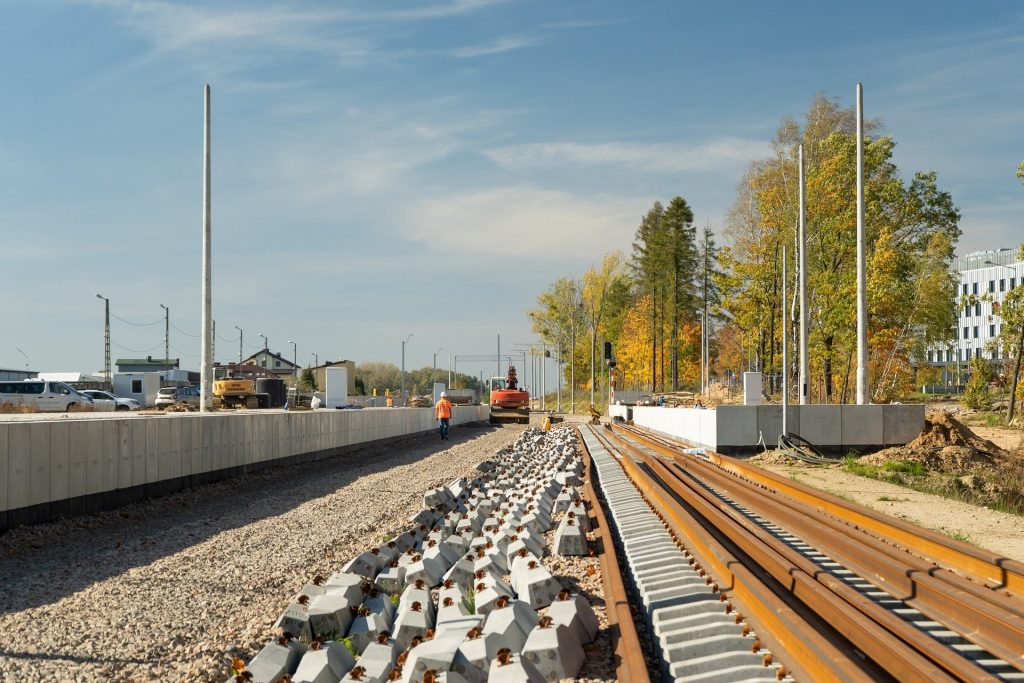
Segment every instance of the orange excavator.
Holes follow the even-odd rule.
[[[490,423],[508,422],[529,424],[530,402],[529,392],[518,388],[518,383],[515,367],[510,365],[506,378],[496,377],[490,378]]]

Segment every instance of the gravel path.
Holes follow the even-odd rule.
[[[0,676],[3,681],[224,681],[234,654],[252,655],[273,635],[272,624],[294,594],[315,574],[329,575],[358,552],[395,534],[420,507],[424,490],[471,475],[476,465],[516,439],[521,429],[453,428],[450,442],[424,437],[293,468],[278,468],[122,508],[118,511],[10,531],[0,537]]]

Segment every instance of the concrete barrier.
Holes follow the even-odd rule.
[[[819,405],[790,406],[787,418],[789,432],[805,439],[817,447],[831,452],[844,452],[850,449],[866,450],[908,443],[919,435],[924,427],[925,406],[918,404],[856,405]],[[781,431],[782,409],[780,405],[721,406],[716,409],[673,408],[637,406],[633,410],[634,424],[719,452],[741,454],[760,450],[758,443],[761,437],[769,447],[774,447]]]
[[[274,466],[295,464],[338,455],[367,446],[436,430],[433,408],[405,409],[370,408],[361,410],[263,411],[200,414],[175,413],[152,416],[95,417],[91,419],[58,420],[51,416],[0,422],[0,531],[26,524],[113,509],[132,502]],[[454,406],[452,425],[488,420],[488,406]]]

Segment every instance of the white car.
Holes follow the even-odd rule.
[[[94,410],[103,412],[116,411],[140,410],[140,403],[135,399],[119,397],[109,392],[98,390],[83,390],[83,393],[89,396],[93,399]]]
[[[16,405],[25,405],[43,412],[68,412],[74,410],[93,410],[93,402],[91,397],[70,387],[62,382],[36,379],[28,379],[21,381],[12,381],[0,382],[0,404],[9,403]]]

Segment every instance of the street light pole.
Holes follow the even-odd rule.
[[[269,347],[268,340],[266,336],[261,333],[258,333],[258,336],[264,339],[265,344],[264,351],[268,353]]]
[[[411,332],[406,339],[402,341],[401,350],[401,392],[402,406],[406,406],[405,393],[405,347],[409,340],[413,335]]]
[[[291,343],[293,346],[293,376],[297,376],[298,372],[297,357],[297,342],[289,340],[288,343]]]
[[[165,311],[165,364],[169,363],[169,308],[161,303],[160,305]]]
[[[435,380],[436,373],[437,367],[437,354],[444,348],[443,346],[438,348],[436,352],[433,355],[433,368],[431,378],[431,385]]]
[[[238,326],[234,326],[239,332],[239,358],[238,362],[240,366],[243,358],[243,343],[244,335],[243,330]]]
[[[107,385],[107,389],[112,391],[112,380],[111,367],[110,348],[111,344],[110,339],[110,320],[109,299],[97,293],[96,297],[104,300],[105,304],[105,320],[104,343],[104,374],[106,378]]]
[[[29,357],[23,350],[18,347],[15,347],[20,354],[25,357],[26,361],[26,371],[30,372],[30,361]]]

